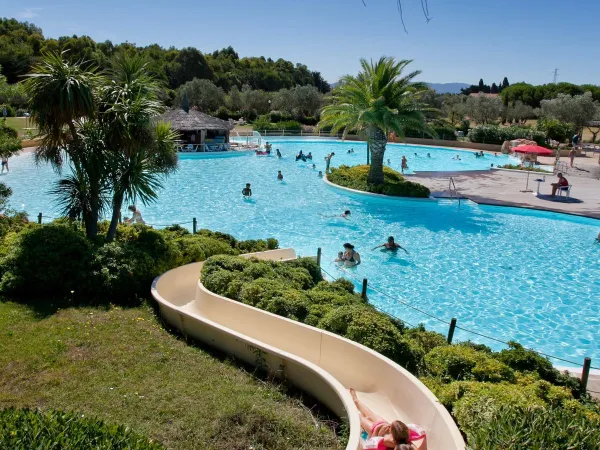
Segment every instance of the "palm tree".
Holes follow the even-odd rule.
[[[102,151],[103,141],[93,134],[93,122],[98,113],[97,91],[102,82],[102,77],[98,76],[93,68],[84,69],[85,62],[70,63],[64,57],[64,53],[46,53],[40,62],[34,66],[25,83],[32,118],[38,125],[42,139],[36,150],[35,157],[37,162],[50,162],[59,173],[64,161],[68,159],[74,169],[73,178],[62,180],[74,182],[77,178],[81,194],[85,192],[87,206],[81,210],[88,237],[95,237],[97,233],[97,223],[102,206],[100,197],[102,189],[98,163],[98,158],[93,159],[93,164],[85,159],[92,157],[95,151]],[[67,191],[67,183],[54,192],[64,199]],[[70,189],[76,185],[71,183]],[[86,168],[92,171],[88,173]]]
[[[397,61],[391,57],[382,57],[375,63],[360,59],[362,69],[357,76],[346,75],[340,80],[341,84],[334,91],[331,98],[331,103],[322,109],[319,128],[330,127],[332,134],[344,129],[344,135],[351,131],[366,134],[371,154],[371,164],[367,182],[377,185],[384,183],[383,164],[388,134],[393,132],[403,140],[407,131],[421,131],[429,134],[433,134],[425,122],[424,112],[428,109],[422,101],[422,96],[428,91],[428,87],[423,83],[411,81],[422,72],[415,71],[403,76],[403,72],[412,61],[408,60]]]
[[[82,119],[94,117],[97,110],[95,91],[101,80],[93,68],[84,69],[85,62],[70,63],[63,57],[65,52],[60,54],[54,53],[46,53],[38,64],[33,67],[25,82],[25,87],[29,100],[29,109],[31,113],[31,117],[37,124],[43,140],[36,153],[36,157],[51,162],[57,166],[61,163],[60,151],[78,138],[76,128],[76,122]]]
[[[103,91],[103,104],[107,107],[101,114],[101,120],[109,130],[108,143],[111,155],[109,159],[111,183],[113,192],[112,203],[112,217],[107,236],[108,241],[114,240],[122,206],[125,200],[134,202],[138,200],[145,204],[157,199],[157,190],[161,187],[165,176],[177,169],[177,155],[175,145],[178,134],[167,124],[156,121],[156,117],[165,108],[158,98],[160,85],[147,69],[147,62],[140,56],[130,57],[121,56],[115,59],[108,73],[110,81]]]

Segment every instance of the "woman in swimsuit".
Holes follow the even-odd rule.
[[[283,180],[283,176],[281,171],[278,171],[277,179],[280,181],[282,181]]]
[[[358,266],[361,262],[360,254],[354,250],[354,246],[349,243],[345,243],[343,246],[345,250],[344,255],[344,265],[349,266]]]
[[[383,443],[386,448],[397,450],[414,450],[415,447],[410,443],[410,431],[406,424],[398,420],[394,421],[390,423],[383,418],[372,411],[365,405],[359,401],[354,389],[350,387],[350,393],[355,404],[359,411],[359,415],[361,426],[367,433],[369,437],[383,437]]]

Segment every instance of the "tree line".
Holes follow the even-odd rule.
[[[306,65],[293,63],[282,58],[275,60],[263,57],[240,57],[231,46],[214,52],[205,54],[193,47],[178,49],[173,47],[167,48],[154,44],[143,47],[127,42],[116,45],[110,41],[98,42],[87,36],[66,36],[56,39],[44,37],[41,29],[33,24],[26,22],[20,22],[15,19],[1,18],[0,23],[0,63],[8,83],[17,83],[38,62],[44,53],[60,53],[66,51],[65,58],[72,63],[84,61],[91,66],[106,67],[114,56],[122,54],[130,57],[139,56],[146,58],[149,62],[148,69],[153,76],[171,90],[175,90],[185,83],[197,78],[209,80],[226,92],[235,87],[242,89],[244,85],[257,90],[272,92],[297,86],[314,86],[321,92],[328,92],[330,87],[319,72],[309,70]]]

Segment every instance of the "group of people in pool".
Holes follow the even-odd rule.
[[[308,161],[306,160],[308,159],[312,160],[313,159],[312,155],[312,151],[307,154],[303,154],[303,152],[301,149],[300,151],[296,156],[296,161],[301,160],[304,162]]]
[[[335,262],[341,263],[347,267],[353,267],[358,266],[361,262],[361,256],[355,249],[354,245],[347,242],[343,244],[344,250],[339,252]],[[386,251],[390,251],[395,252],[399,249],[401,249],[408,254],[408,251],[396,242],[393,236],[389,236],[386,242],[371,249],[374,250],[381,248]]]

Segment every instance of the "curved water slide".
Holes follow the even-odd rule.
[[[313,396],[339,416],[348,419],[350,434],[346,450],[360,449],[361,430],[357,410],[348,392],[348,387],[354,387],[360,400],[370,408],[390,421],[399,419],[405,422],[419,424],[426,432],[426,438],[414,443],[419,450],[465,450],[465,444],[459,431],[451,416],[430,391],[415,377],[396,363],[366,347],[332,333],[272,314],[210,292],[202,284],[199,279],[203,262],[189,264],[169,271],[153,280],[152,292],[166,321],[186,335],[234,356],[248,363],[261,366],[282,377]],[[294,249],[280,249],[242,256],[281,261],[296,259]]]

